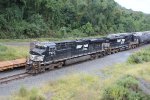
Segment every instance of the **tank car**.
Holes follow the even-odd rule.
[[[150,32],[148,31],[144,31],[146,32],[137,32],[133,33],[135,37],[137,37],[139,39],[139,43],[142,44],[149,43],[150,41]]]

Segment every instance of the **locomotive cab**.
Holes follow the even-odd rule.
[[[31,50],[30,51],[30,60],[33,61],[45,62],[47,59],[55,55],[55,51],[56,47],[55,43],[51,42],[42,42],[35,44],[35,47]]]
[[[32,72],[35,68],[35,65],[38,65],[38,67],[45,63],[45,62],[50,61],[55,54],[55,51],[56,47],[55,43],[51,42],[38,42],[40,43],[36,43],[34,47],[31,49],[30,48],[30,53],[29,57],[27,61],[27,64],[26,69],[29,74],[30,72],[28,71],[31,71],[31,73],[35,73],[33,72]]]

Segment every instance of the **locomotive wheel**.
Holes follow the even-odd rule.
[[[112,50],[111,54],[114,54],[115,52],[116,51]]]
[[[61,68],[63,66],[63,62],[60,62],[58,66],[57,67],[57,68]]]
[[[132,45],[132,49],[134,49],[134,45]]]
[[[136,44],[136,48],[137,47],[140,45]]]
[[[57,68],[61,68],[62,66],[63,65],[58,65]]]
[[[62,64],[61,64],[56,67],[60,68],[62,67]]]
[[[95,59],[98,59],[99,57],[98,53],[97,55],[94,56],[96,56]]]
[[[133,48],[136,48],[136,45],[133,45]]]
[[[103,57],[103,54],[99,54],[98,56],[99,58]]]
[[[119,51],[115,50],[115,54],[116,53]]]
[[[106,55],[107,55],[104,51],[102,54],[102,57]]]
[[[48,71],[49,70],[55,69],[54,68],[54,66],[53,65],[49,65]]]
[[[96,55],[91,55],[91,58],[89,59],[94,60],[96,57]]]
[[[106,55],[110,55],[110,51],[108,51],[107,50]]]
[[[45,68],[44,67],[40,69],[40,72],[45,72]]]
[[[109,55],[111,55],[111,52],[106,53]]]
[[[37,71],[36,69],[34,73],[35,75],[39,73],[38,69]]]

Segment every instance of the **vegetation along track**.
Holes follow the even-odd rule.
[[[17,74],[9,76],[8,76],[1,78],[0,79],[0,84],[6,84],[12,81],[25,78],[29,76],[30,76],[30,74],[24,73],[19,73],[21,74]]]

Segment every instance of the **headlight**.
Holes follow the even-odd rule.
[[[39,61],[43,61],[44,57],[43,54],[42,56],[38,56],[37,59]]]
[[[37,61],[43,61],[44,57],[44,55],[39,56],[37,55],[30,55],[30,60]]]

